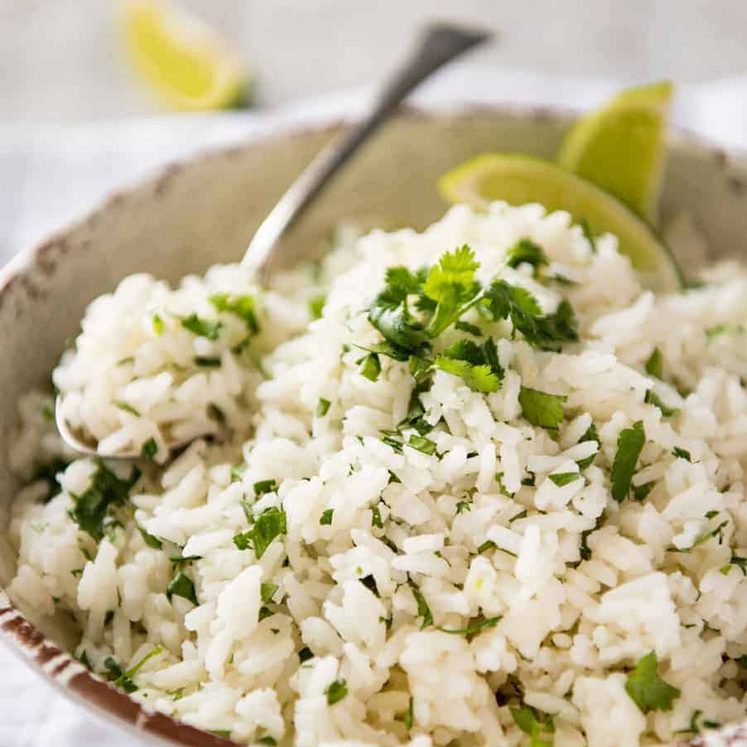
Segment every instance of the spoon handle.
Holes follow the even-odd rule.
[[[410,57],[392,76],[363,120],[351,130],[342,134],[320,152],[301,173],[279,200],[257,229],[242,260],[243,268],[262,271],[277,242],[305,211],[336,173],[392,113],[410,92],[433,73],[451,60],[491,37],[491,32],[479,29],[471,29],[448,23],[435,23],[426,27]]]

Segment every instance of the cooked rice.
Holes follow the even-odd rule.
[[[79,642],[74,652],[145,705],[244,743],[314,745],[515,745],[521,743],[614,747],[671,741],[744,717],[747,639],[747,503],[743,499],[743,464],[747,457],[747,271],[735,266],[712,269],[706,286],[661,298],[643,289],[610,235],[591,243],[566,214],[495,204],[483,215],[459,205],[426,231],[377,232],[342,245],[324,262],[317,278],[327,296],[321,319],[308,319],[317,280],[301,269],[277,278],[273,291],[259,293],[236,266],[216,267],[173,290],[147,276],[134,276],[90,306],[77,344],[53,374],[72,424],[108,448],[140,448],[153,437],[155,462],[166,460],[168,441],[199,432],[218,437],[196,442],[167,466],[146,462],[127,499],[110,509],[98,542],[69,514],[95,482],[99,465],[84,458],[58,469],[60,492],[46,502],[50,482],[32,478],[15,499],[11,535],[20,556],[9,594],[36,621],[73,616]],[[362,376],[361,357],[382,338],[365,313],[391,265],[418,269],[466,242],[476,253],[482,283],[497,277],[530,290],[548,315],[566,298],[576,312],[580,338],[555,353],[536,349],[505,322],[486,323],[473,309],[464,318],[495,338],[504,376],[498,392],[475,392],[458,376],[436,369],[430,389],[420,395],[435,452],[395,444],[381,431],[395,431],[407,415],[414,381],[407,364],[382,355],[376,381]],[[21,424],[11,461],[23,477],[65,454],[46,418],[51,399],[33,392],[20,405]],[[655,651],[659,677],[679,692],[670,710],[642,711],[625,688],[633,669]],[[632,480],[640,498],[613,499],[611,473],[620,434],[640,420],[646,437]],[[532,424],[522,415],[521,387],[566,396],[564,419],[557,432]],[[283,510],[287,529],[260,551],[233,540],[270,508]],[[245,320],[212,304],[214,294],[253,295],[261,332],[248,335]],[[538,277],[529,265],[506,266],[506,252],[524,236],[541,246],[551,262]],[[181,323],[191,314],[223,324],[215,341],[194,333]],[[451,327],[434,343],[440,351],[466,334]],[[649,372],[657,349],[663,380]],[[582,440],[593,421],[598,440]],[[194,359],[221,359],[206,369]],[[130,470],[112,465],[123,482]],[[522,712],[537,730],[530,738]]]

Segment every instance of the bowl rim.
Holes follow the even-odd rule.
[[[30,621],[12,602],[4,589],[0,586],[0,642],[70,701],[87,710],[100,721],[114,719],[118,728],[170,747],[226,747],[239,744],[229,739],[190,725],[138,703],[122,691],[92,673],[71,654],[63,650]],[[264,129],[232,144],[199,148],[191,154],[168,162],[149,171],[143,176],[104,194],[94,206],[80,217],[55,230],[40,241],[17,252],[0,270],[0,303],[13,284],[24,281],[27,274],[36,267],[52,270],[55,263],[46,258],[56,248],[64,248],[70,234],[88,225],[92,225],[129,196],[149,188],[156,194],[169,189],[171,181],[183,170],[213,159],[231,158],[234,154],[289,139],[337,132],[351,126],[359,118],[335,115],[308,121],[297,115],[281,121],[270,131]],[[441,118],[464,119],[495,116],[504,119],[546,121],[568,126],[580,113],[570,108],[552,105],[515,104],[510,102],[478,103],[456,103],[435,105],[406,104],[392,118],[411,120]],[[747,189],[747,150],[721,145],[688,129],[672,126],[667,131],[667,148],[687,151],[715,160],[720,169],[734,169]],[[747,745],[747,722],[727,725],[729,745]],[[702,744],[697,738],[686,744]]]

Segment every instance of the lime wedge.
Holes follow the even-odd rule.
[[[581,176],[619,198],[639,215],[652,224],[656,223],[664,160],[667,119],[673,86],[667,81],[628,89],[622,92],[601,109],[580,118],[566,136],[557,158],[560,166]]]
[[[166,106],[178,110],[203,111],[237,106],[246,100],[248,77],[240,60],[217,33],[201,21],[167,0],[125,0],[119,20],[128,62]]]
[[[641,275],[643,284],[655,290],[664,291],[677,290],[681,285],[681,277],[677,266],[669,252],[657,239],[650,227],[621,202],[590,182],[562,169],[553,163],[531,156],[515,154],[485,154],[473,158],[441,177],[438,187],[443,197],[451,203],[466,203],[476,207],[484,207],[492,201],[504,201],[512,205],[540,203],[549,211],[566,210],[578,221],[586,221],[592,234],[611,233],[618,236],[620,251],[628,256]]]

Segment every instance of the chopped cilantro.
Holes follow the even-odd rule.
[[[307,661],[315,656],[308,647],[303,647],[298,653],[299,658],[301,663]]]
[[[186,317],[181,319],[181,326],[196,335],[211,340],[217,340],[223,325],[220,321],[200,318],[197,314],[193,313]]]
[[[217,311],[232,314],[243,320],[250,334],[256,334],[260,331],[256,313],[256,307],[254,299],[251,295],[232,295],[225,293],[211,296],[210,301]]]
[[[406,729],[411,730],[414,722],[414,701],[413,696],[410,696],[408,706],[408,708],[403,715],[402,720],[404,725]]]
[[[417,587],[412,586],[412,592],[417,604],[417,615],[422,618],[421,629],[429,626],[433,624],[433,617],[430,609],[421,591]]]
[[[581,437],[578,443],[582,443],[590,441],[596,441],[598,450],[600,444],[599,437],[595,426],[593,422]],[[584,470],[593,463],[596,457],[596,453],[595,453],[577,462],[580,471]]]
[[[215,368],[220,367],[221,363],[221,359],[216,357],[200,356],[195,356],[193,360],[196,366],[202,367]]]
[[[622,429],[618,435],[617,444],[617,450],[613,462],[611,476],[612,486],[611,491],[614,498],[618,503],[623,501],[628,495],[638,459],[645,442],[645,434],[642,421],[636,421],[631,428]]]
[[[657,407],[665,417],[675,416],[679,414],[681,410],[666,405],[656,393],[651,389],[646,391],[644,402],[651,404]]]
[[[323,512],[319,521],[320,525],[330,525],[332,524],[334,509],[330,509],[323,510]]]
[[[689,462],[692,462],[692,458],[691,453],[687,450],[683,448],[679,447],[674,447],[672,453],[676,458],[680,458],[684,459]]]
[[[371,509],[372,513],[372,526],[383,529],[383,523],[381,515],[380,510],[377,505]]]
[[[177,570],[174,576],[167,586],[166,591],[167,597],[170,601],[173,596],[177,596],[186,599],[196,606],[198,603],[194,583],[182,570]]]
[[[543,249],[538,244],[527,238],[522,238],[508,250],[506,257],[506,264],[510,267],[515,268],[524,263],[529,264],[536,268],[542,265],[548,265],[548,259]]]
[[[138,410],[128,403],[123,401],[114,401],[115,406],[119,409],[132,415],[136,417],[141,417],[140,413]]]
[[[263,604],[267,604],[271,602],[273,597],[275,593],[278,589],[278,585],[273,583],[267,582],[262,582],[260,586],[260,592],[261,600]]]
[[[471,501],[463,500],[459,500],[456,505],[456,513],[459,514],[463,513],[465,511],[472,511],[472,505]]]
[[[513,516],[508,520],[508,524],[512,524],[513,522],[528,517],[528,512],[526,508]]]
[[[496,616],[473,622],[463,628],[451,629],[438,626],[438,630],[451,634],[463,635],[469,637],[474,635],[486,629],[494,627],[497,625],[501,618],[500,616]]]
[[[427,438],[414,434],[408,438],[408,445],[413,448],[427,455],[433,455],[436,451],[436,444]]]
[[[107,657],[104,662],[104,666],[109,672],[109,678],[115,686],[119,687],[128,693],[133,693],[138,689],[132,678],[136,675],[149,660],[162,653],[163,649],[159,646],[155,646],[152,650],[147,653],[143,658],[129,669],[124,672],[120,665],[111,657]]]
[[[491,540],[485,540],[482,544],[478,546],[477,551],[478,554],[481,554],[489,550],[497,548],[497,545]]]
[[[128,479],[121,479],[102,462],[98,462],[97,469],[92,478],[89,486],[80,496],[74,496],[75,504],[70,513],[71,518],[86,532],[94,539],[98,541],[104,536],[104,521],[110,507],[123,505],[129,496],[129,492],[140,477],[140,471],[134,466]]]
[[[651,491],[655,485],[655,481],[651,481],[651,482],[636,486],[637,485],[632,485],[633,498],[637,501],[643,501],[648,495]]]
[[[379,356],[377,353],[370,353],[357,361],[360,366],[360,374],[370,381],[376,381],[381,373],[381,364]]]
[[[488,339],[480,346],[469,340],[464,339],[458,341],[445,350],[434,361],[435,366],[448,373],[462,378],[471,390],[486,393],[498,391],[503,377],[503,371],[498,360],[497,350],[493,339]]]
[[[326,691],[326,697],[329,705],[333,705],[346,697],[348,693],[348,689],[346,681],[343,679],[339,679],[332,682],[328,687]]]
[[[321,318],[323,309],[326,301],[326,296],[323,294],[313,296],[309,299],[308,303],[309,315],[312,320],[315,320]]]
[[[324,398],[319,398],[316,409],[315,413],[316,417],[324,417],[329,410],[331,404],[330,401]]]
[[[270,735],[265,735],[255,740],[255,744],[265,745],[269,747],[275,747],[277,744],[277,740]]]
[[[524,418],[533,425],[543,427],[549,430],[557,430],[562,422],[564,415],[563,403],[567,400],[567,396],[551,394],[522,386],[519,395],[519,400]]]
[[[660,350],[655,347],[645,364],[645,371],[650,375],[659,379],[663,379],[663,371],[662,356]]]
[[[708,342],[723,334],[730,333],[735,334],[743,331],[742,325],[724,324],[720,324],[711,327],[704,330],[705,335]]]
[[[152,316],[152,328],[155,335],[159,337],[163,334],[164,328],[164,324],[163,319],[157,313]]]
[[[143,459],[152,460],[156,455],[158,451],[158,446],[156,441],[153,437],[149,437],[142,445],[140,454]]]
[[[580,547],[579,550],[581,560],[588,560],[592,557],[592,552],[588,545],[588,538],[590,534],[594,531],[596,531],[593,529],[581,531]]]
[[[554,731],[553,717],[549,714],[545,714],[538,710],[529,706],[515,707],[510,705],[510,711],[516,725],[526,734],[530,737],[530,747],[551,747],[552,743],[552,735]]]
[[[147,546],[153,549],[161,550],[163,546],[162,541],[157,537],[149,533],[145,529],[138,525],[137,527],[139,532],[141,535],[143,540]]]
[[[728,565],[722,567],[720,571],[723,575],[727,575],[732,566],[736,566],[742,571],[743,575],[747,576],[747,558],[736,555],[733,551]]]
[[[268,507],[256,519],[251,529],[246,532],[235,535],[233,541],[237,548],[241,550],[253,548],[257,559],[260,559],[275,538],[286,533],[287,529],[286,515],[284,511],[276,507]]]
[[[580,474],[576,472],[567,472],[565,473],[559,473],[549,474],[548,477],[556,486],[561,487],[565,486],[575,481],[580,478]]]
[[[380,596],[374,575],[369,574],[359,579],[359,580],[363,585],[377,597],[381,597]]]
[[[256,498],[258,498],[268,493],[277,491],[277,482],[273,479],[266,480],[258,481],[253,484],[253,490]]]
[[[241,463],[232,465],[230,469],[230,476],[232,482],[242,481],[247,468],[246,463]]]
[[[46,464],[37,466],[34,475],[34,480],[44,480],[47,484],[47,492],[43,499],[43,503],[47,503],[62,491],[57,476],[67,468],[68,462],[59,457],[55,457],[52,461]]]
[[[626,691],[641,711],[645,714],[655,710],[668,711],[672,710],[674,699],[680,695],[680,691],[660,678],[657,673],[657,655],[653,651],[640,659],[635,668],[628,676],[625,686]]]
[[[454,325],[455,329],[459,330],[476,337],[482,337],[482,330],[477,326],[471,323],[462,320],[458,320]]]

